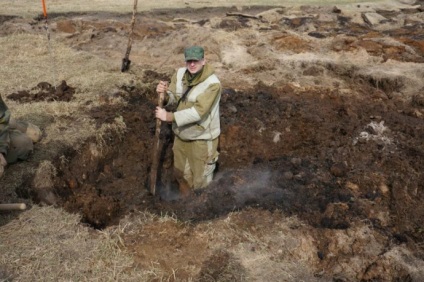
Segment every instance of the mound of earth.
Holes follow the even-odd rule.
[[[62,81],[61,84],[56,87],[47,82],[41,82],[35,87],[28,91],[23,90],[16,93],[13,93],[7,96],[8,99],[20,102],[21,103],[27,103],[41,101],[45,101],[49,102],[54,101],[62,101],[67,102],[71,101],[75,92],[75,88],[71,87],[67,85],[66,81]]]

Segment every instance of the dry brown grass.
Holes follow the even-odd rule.
[[[100,11],[122,13],[131,13],[134,1],[130,0],[123,1],[101,0],[92,1],[76,0],[72,1],[46,0],[48,13],[66,13],[71,11],[75,12],[96,11]],[[237,0],[233,1],[219,0],[209,2],[193,0],[179,1],[159,0],[151,1],[139,1],[138,6],[138,10],[145,10],[167,8],[183,8],[190,7],[197,8],[201,7],[232,6],[250,6],[255,5],[274,6],[278,6],[283,3],[278,0],[268,0],[264,1],[258,0]],[[42,14],[42,6],[40,1],[20,0],[22,1],[16,1],[12,4],[8,1],[0,2],[0,9],[3,13],[33,17],[38,14]],[[372,2],[370,1],[338,0],[304,0],[300,1],[292,0],[286,0],[283,5],[311,4],[328,5],[367,2]],[[380,1],[372,1],[375,2],[382,2]]]
[[[126,125],[122,117],[120,116],[116,118],[115,117],[114,123],[110,124],[103,124],[100,128],[96,133],[96,142],[92,147],[91,149],[93,156],[99,156],[105,153],[105,151],[107,148],[105,137],[111,134],[117,138],[122,139],[126,130]]]
[[[123,248],[122,234],[131,230],[130,223],[101,231],[95,231],[80,224],[80,216],[67,213],[61,209],[47,206],[34,206],[29,210],[23,213],[15,220],[0,229],[0,265],[2,265],[0,281],[138,281],[148,281],[151,277],[162,277],[154,268],[147,270],[142,270],[135,267],[132,257]],[[139,225],[147,221],[154,220],[154,216],[147,214],[139,217]]]
[[[22,34],[18,34],[0,38],[0,57],[5,66],[0,69],[0,92],[5,99],[7,94],[22,90],[27,90],[32,88],[42,81],[46,81],[53,85],[58,85],[60,81],[65,80],[71,86],[76,88],[77,92],[72,102],[40,102],[28,104],[22,104],[7,100],[9,108],[13,109],[13,117],[18,118],[23,117],[30,121],[37,119],[38,124],[47,124],[43,129],[46,137],[40,142],[62,141],[70,146],[76,145],[95,132],[94,125],[85,113],[91,107],[99,106],[98,95],[120,85],[128,83],[136,78],[135,74],[120,73],[118,64],[112,65],[106,60],[94,56],[86,52],[78,51],[59,43],[53,39],[50,41],[52,53],[48,51],[48,41],[45,36]],[[90,106],[83,106],[86,101],[91,101]],[[57,129],[65,128],[65,132]]]
[[[53,165],[50,161],[42,161],[39,166],[37,170],[33,181],[34,183],[35,188],[49,188],[53,187],[53,177],[56,176],[57,172],[56,168]]]
[[[90,97],[90,90],[95,89],[99,91],[109,89],[118,81],[125,81],[131,79],[128,74],[123,74],[119,72],[120,63],[112,64],[107,60],[96,57],[86,52],[76,50],[57,42],[53,36],[50,41],[44,36],[40,35],[22,34],[16,34],[14,35],[0,38],[0,49],[3,65],[0,74],[1,79],[0,90],[2,93],[25,89],[29,86],[33,87],[41,81],[46,81],[54,85],[58,85],[60,81],[65,80],[71,85],[79,90],[79,93],[86,97]],[[49,43],[51,47],[49,52]]]

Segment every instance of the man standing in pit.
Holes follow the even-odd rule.
[[[173,76],[169,85],[164,81],[160,81],[156,89],[159,95],[167,94],[168,104],[176,104],[176,112],[169,112],[157,106],[155,113],[156,118],[168,122],[172,122],[172,126],[175,137],[173,148],[174,160],[174,176],[178,183],[181,194],[186,197],[195,189],[204,188],[211,182],[218,158],[218,138],[220,134],[220,121],[219,104],[222,90],[220,81],[215,74],[212,66],[206,62],[203,48],[199,46],[193,46],[185,49],[184,53],[185,59],[185,67],[179,68]]]
[[[11,118],[10,112],[3,100],[0,95],[0,179],[4,173],[5,167],[9,164],[15,163],[19,160],[26,160],[33,150],[33,143],[38,142],[41,138],[41,130],[36,126],[30,123],[15,120]]]

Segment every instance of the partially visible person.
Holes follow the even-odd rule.
[[[185,67],[179,68],[173,76],[169,85],[164,81],[160,81],[156,89],[159,95],[167,94],[168,104],[176,105],[176,112],[168,112],[164,108],[156,107],[155,117],[163,121],[172,122],[172,126],[175,136],[173,148],[174,160],[174,177],[178,182],[180,191],[184,197],[191,193],[193,189],[204,188],[211,182],[218,158],[218,138],[220,134],[220,119],[219,104],[222,90],[220,82],[211,65],[206,63],[203,47],[193,46],[185,49],[184,53],[185,59]]]
[[[0,97],[0,177],[4,175],[5,167],[9,164],[15,163],[20,160],[26,160],[33,150],[33,143],[38,142],[41,138],[42,134],[40,129],[36,126],[30,123],[19,121],[12,118],[9,110],[1,96]]]

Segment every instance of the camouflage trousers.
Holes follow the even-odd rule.
[[[24,122],[18,121],[11,119],[9,125],[9,129],[8,129],[10,141],[9,146],[6,157],[7,164],[15,163],[19,160],[26,160],[29,156],[33,150],[33,142],[31,138],[26,134],[28,127],[28,123]]]
[[[184,190],[190,189],[197,189],[206,187],[212,180],[219,154],[217,150],[218,146],[218,138],[211,140],[204,140],[184,141],[176,136],[174,142],[173,150],[174,158],[174,175],[180,186],[180,190],[184,193]]]

